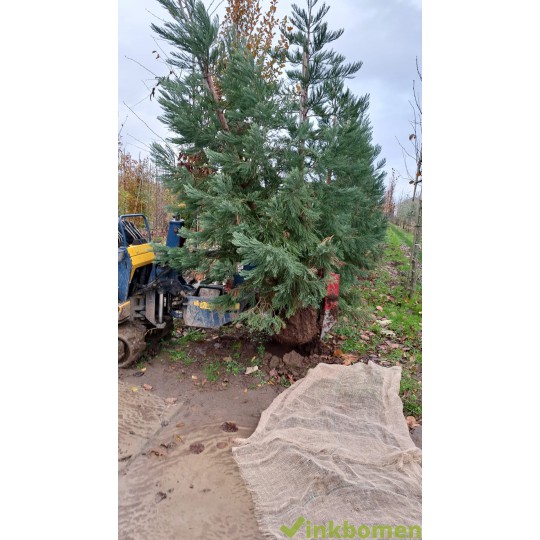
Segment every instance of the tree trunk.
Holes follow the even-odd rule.
[[[418,204],[417,217],[414,230],[413,245],[411,256],[411,264],[408,279],[408,297],[411,298],[415,290],[418,277],[418,258],[420,250],[421,233],[422,211],[422,199],[419,197]]]

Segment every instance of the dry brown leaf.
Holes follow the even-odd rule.
[[[190,452],[194,454],[200,454],[205,449],[204,444],[203,444],[199,442],[195,443],[192,443],[189,448]]]
[[[153,387],[152,386],[152,385],[147,384],[143,384],[143,386],[144,390],[149,391],[151,391]]]
[[[406,419],[408,427],[411,429],[420,425],[421,424],[418,424],[414,416],[407,416]]]
[[[229,432],[234,432],[238,431],[238,428],[236,423],[231,421],[227,421],[221,425],[221,429],[224,431]]]
[[[346,366],[348,366],[352,364],[357,362],[359,359],[359,357],[353,354],[343,354],[342,356],[343,360],[342,364]]]
[[[169,404],[175,404],[178,400],[179,399],[175,397],[165,398],[165,402]]]

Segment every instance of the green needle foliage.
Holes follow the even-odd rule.
[[[188,0],[183,8],[169,0],[158,0],[168,11],[172,20],[152,29],[174,47],[171,60],[177,76],[160,79],[161,120],[173,134],[167,145],[153,144],[153,157],[165,173],[165,179],[184,205],[186,248],[160,250],[161,261],[181,271],[192,270],[205,273],[207,281],[228,281],[243,264],[243,283],[220,301],[225,305],[244,300],[248,307],[242,318],[255,330],[275,334],[298,309],[309,306],[319,309],[331,271],[341,274],[340,306],[345,307],[352,302],[352,286],[360,272],[370,267],[381,252],[386,226],[381,207],[384,191],[382,161],[376,161],[381,149],[372,143],[372,131],[367,114],[368,96],[355,97],[344,85],[361,67],[361,63],[346,64],[344,57],[327,48],[343,31],[330,31],[323,19],[329,8],[318,0],[308,0],[305,10],[293,4],[292,25],[281,30],[289,41],[287,76],[276,82],[264,77],[262,63],[256,60],[235,28],[220,33],[218,18],[211,19],[201,1]],[[193,159],[193,167],[178,166],[178,152]]]

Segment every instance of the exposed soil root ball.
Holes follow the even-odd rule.
[[[286,327],[282,329],[279,333],[274,336],[275,340],[282,344],[294,346],[303,345],[312,341],[317,335],[319,331],[318,311],[312,307],[308,307],[297,310],[295,314],[286,321]]]
[[[272,377],[292,376],[294,380],[304,377],[309,369],[314,367],[322,362],[331,364],[334,363],[341,363],[340,359],[337,359],[325,356],[323,357],[317,354],[304,355],[292,349],[290,352],[286,353],[281,357],[268,352],[264,355],[262,363],[262,369]]]

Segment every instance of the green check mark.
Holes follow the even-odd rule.
[[[281,526],[280,529],[287,537],[292,538],[296,533],[305,521],[305,517],[299,517],[290,528],[289,528],[284,525]]]

